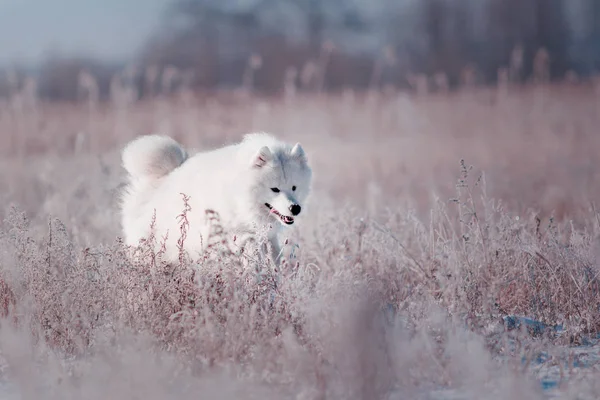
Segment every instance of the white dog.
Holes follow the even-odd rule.
[[[151,135],[141,137],[129,143],[122,152],[123,165],[129,175],[129,184],[122,200],[122,223],[126,244],[136,246],[150,235],[152,218],[155,217],[154,233],[158,243],[166,237],[166,250],[162,259],[173,262],[179,258],[178,241],[180,234],[181,221],[177,218],[184,209],[183,195],[189,196],[188,228],[184,248],[191,257],[196,257],[206,248],[209,231],[209,225],[205,213],[208,209],[218,212],[222,224],[230,238],[254,234],[261,228],[266,228],[274,261],[279,255],[281,249],[278,236],[283,227],[292,225],[303,211],[304,203],[310,191],[312,173],[302,146],[298,143],[293,146],[283,143],[271,136],[263,133],[247,134],[240,143],[188,157],[186,151],[174,140],[165,136]]]

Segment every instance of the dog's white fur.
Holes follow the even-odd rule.
[[[189,197],[190,210],[187,215],[189,225],[184,247],[191,257],[196,257],[206,248],[209,229],[205,212],[208,208],[217,212],[229,237],[255,234],[258,229],[266,228],[274,259],[280,254],[279,234],[282,228],[302,215],[303,210],[297,215],[292,215],[292,205],[303,207],[310,191],[312,173],[302,146],[298,143],[292,146],[264,133],[247,134],[240,143],[188,157],[187,152],[175,141],[169,137],[156,135],[142,136],[129,143],[122,152],[123,165],[129,175],[129,183],[122,200],[122,226],[126,244],[134,246],[149,236],[152,218],[155,214],[155,235],[158,243],[166,236],[166,251],[162,257],[168,261],[176,261],[179,256],[177,242],[180,237],[180,222],[177,218],[184,209],[182,193]],[[277,188],[280,192],[274,192],[271,188]]]

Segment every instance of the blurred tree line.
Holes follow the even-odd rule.
[[[256,71],[255,85],[266,90],[279,90],[290,66],[301,72],[309,63],[327,57],[327,69],[324,85],[330,88],[345,86],[367,87],[376,78],[379,83],[407,84],[411,74],[446,74],[449,85],[459,84],[466,69],[474,70],[480,82],[495,82],[499,69],[518,62],[516,52],[521,52],[522,64],[515,79],[525,80],[533,74],[535,54],[544,47],[549,55],[550,77],[563,77],[569,68],[581,74],[591,74],[600,64],[600,0],[398,0],[394,2],[383,0],[255,0],[232,2],[216,0],[177,0],[170,11],[171,25],[144,50],[143,61],[158,65],[171,64],[197,71],[199,84],[240,85],[248,61],[254,53],[262,57],[262,67]]]
[[[471,80],[481,84],[494,83],[500,76],[516,82],[525,82],[539,75],[546,79],[562,79],[569,70],[582,77],[595,74],[600,66],[600,0],[236,0],[174,0],[167,10],[162,28],[152,36],[134,61],[138,72],[120,77],[139,88],[139,96],[183,84],[196,88],[243,87],[275,93],[289,86],[312,89],[364,88],[387,85],[402,87],[415,85],[415,76],[436,77],[437,86],[453,87]],[[42,94],[54,98],[73,98],[77,92],[77,71],[85,68],[98,78],[99,96],[107,95],[114,69],[89,60],[67,60],[53,59],[41,68],[39,88]]]

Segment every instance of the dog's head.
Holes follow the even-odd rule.
[[[298,143],[290,148],[285,147],[272,149],[266,146],[259,149],[253,157],[251,165],[258,177],[253,192],[257,206],[262,207],[264,215],[274,218],[284,225],[292,225],[303,212],[303,207],[310,191],[312,175],[305,152],[301,145]]]

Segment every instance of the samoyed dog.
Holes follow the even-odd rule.
[[[208,244],[210,225],[205,211],[212,210],[218,213],[224,230],[229,237],[251,237],[260,231],[266,233],[271,249],[273,260],[277,261],[281,251],[279,235],[283,228],[292,226],[304,212],[305,202],[310,192],[312,174],[305,152],[299,142],[292,146],[264,133],[254,133],[246,135],[240,143],[190,156],[183,147],[170,137],[157,135],[142,136],[132,141],[123,149],[122,156],[123,165],[129,176],[129,181],[120,205],[125,244],[136,246],[150,235],[152,225],[157,246],[165,244],[163,259],[173,263],[179,259],[178,241],[181,236],[181,221],[178,217],[184,210],[183,196],[188,196],[187,233],[183,248],[193,259],[201,254]]]

